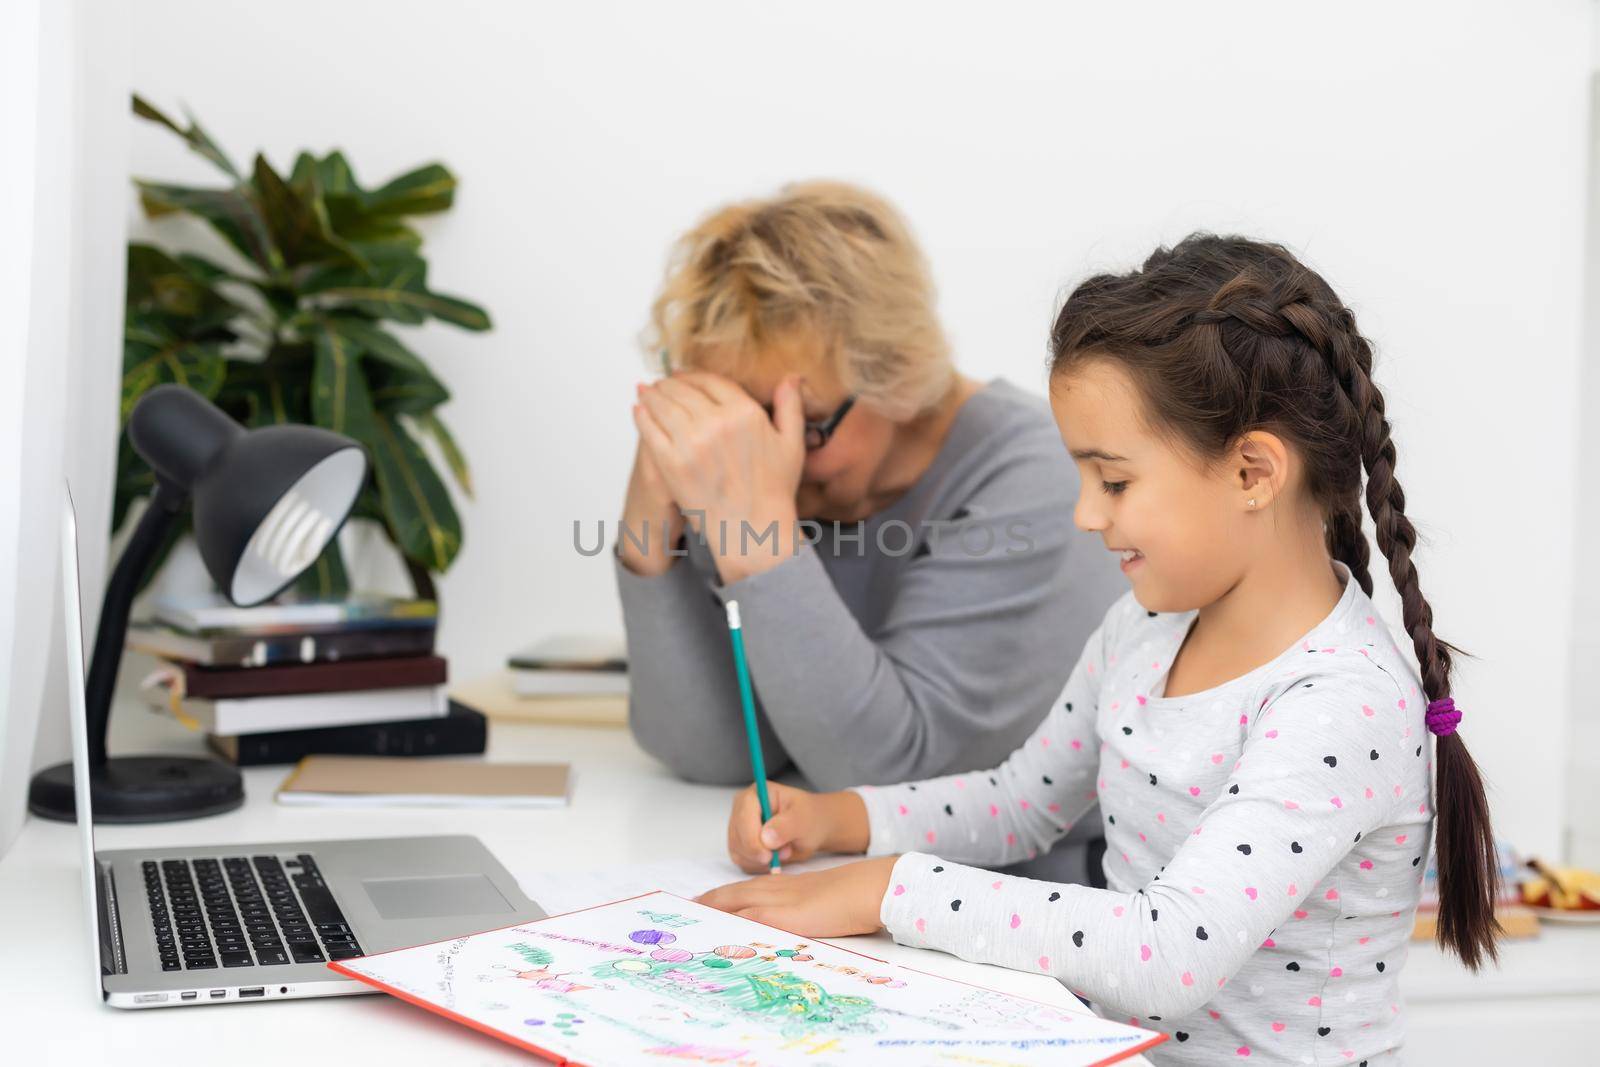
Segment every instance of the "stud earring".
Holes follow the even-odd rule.
[[[1247,501],[1247,505],[1250,509],[1256,507],[1257,501],[1253,497]]]

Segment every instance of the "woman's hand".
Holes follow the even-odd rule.
[[[881,928],[880,910],[897,857],[882,857],[851,863],[817,872],[770,874],[712,890],[696,899],[700,903],[806,937],[848,936],[873,933]]]
[[[649,577],[664,573],[677,558],[669,554],[682,534],[684,518],[663,478],[653,455],[641,437],[636,453],[623,510],[622,524],[629,532],[629,536],[618,535],[618,550],[623,563],[633,572]]]
[[[803,407],[797,377],[784,378],[773,394],[773,418],[741,388],[728,379],[708,372],[682,371],[643,387],[633,414],[644,446],[649,450],[674,501],[702,533],[716,558],[720,577],[728,584],[777,565],[795,550],[797,518],[795,500],[805,459]],[[766,532],[776,524],[776,543]]]
[[[861,853],[865,851],[871,833],[865,805],[858,795],[848,791],[820,794],[768,781],[767,788],[773,816],[763,825],[759,800],[754,785],[736,795],[728,827],[728,851],[733,861],[748,874],[768,871],[771,853],[777,850],[780,862],[799,862],[819,852]]]

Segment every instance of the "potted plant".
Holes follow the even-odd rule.
[[[434,319],[477,332],[491,327],[482,307],[429,289],[421,236],[408,219],[449,209],[457,179],[438,162],[413,169],[374,189],[362,188],[343,153],[299,153],[285,176],[258,153],[248,174],[240,171],[191,116],[185,127],[135,95],[133,113],[170,129],[223,173],[227,183],[204,189],[136,179],[144,212],[153,219],[180,213],[201,219],[232,249],[228,264],[135,241],[129,248],[121,412],[124,421],[142,393],[163,381],[194,387],[248,427],[285,422],[313,424],[347,434],[367,447],[372,467],[352,515],[378,524],[402,556],[418,596],[434,597],[433,575],[446,571],[460,550],[463,530],[451,496],[420,442],[431,437],[460,490],[472,495],[469,467],[437,410],[450,393],[394,328]],[[150,492],[154,476],[122,437],[112,525],[120,529],[134,501]],[[337,597],[348,590],[347,574],[336,540],[295,587],[302,593]]]

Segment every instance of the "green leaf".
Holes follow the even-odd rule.
[[[426,320],[429,295],[425,289],[426,263],[419,257],[397,257],[374,264],[372,271],[349,267],[316,268],[302,282],[300,288],[303,294],[319,297],[322,305],[344,306],[367,315],[412,324],[419,324]]]
[[[373,404],[360,363],[360,348],[332,328],[331,324],[325,320],[319,323],[313,338],[315,360],[312,383],[312,413],[316,424],[338,433],[370,436]]]
[[[310,424],[314,421],[311,408],[311,379],[314,368],[309,346],[275,346],[264,360],[230,360],[227,380],[215,399],[219,407],[249,428],[289,423]]]
[[[317,173],[319,181],[326,195],[364,194],[355,179],[353,169],[341,152],[336,150],[325,156],[317,165]]]
[[[180,253],[175,257],[177,262],[195,280],[208,285],[223,281],[242,279],[221,267],[198,255],[190,253]]]
[[[368,364],[369,380],[374,406],[380,413],[418,415],[428,412],[449,400],[450,393],[430,372],[416,373],[390,365]]]
[[[274,270],[275,255],[264,223],[253,201],[241,189],[202,189],[140,180],[136,180],[144,210],[150,218],[156,218],[175,213],[187,213],[202,219],[244,256],[264,270]]]
[[[433,376],[423,361],[389,333],[365,319],[344,315],[335,315],[326,317],[333,329],[364,350],[366,354],[402,369],[420,375]]]
[[[226,362],[222,356],[219,345],[192,342],[177,336],[156,319],[132,317],[125,330],[123,371],[120,408],[121,418],[125,420],[140,397],[154,386],[170,382],[191,387],[209,399],[218,392],[227,374]]]
[[[387,413],[422,414],[447,401],[450,394],[423,362],[389,334],[366,321],[347,315],[325,316],[322,322],[361,351],[375,409]]]
[[[431,570],[441,572],[448,568],[461,547],[461,525],[448,492],[424,453],[394,416],[374,409],[352,345],[325,323],[316,338],[316,365],[313,402],[318,424],[351,435],[367,447],[378,487],[385,523],[406,556]]]
[[[290,186],[281,179],[261,154],[255,156],[254,181],[267,229],[284,265],[291,267],[330,260],[360,264],[364,260],[341,239],[332,233],[319,191],[314,180],[305,186]]]
[[[470,470],[464,456],[452,435],[436,413],[430,411],[415,417],[418,426],[433,437],[451,470],[455,479],[469,499],[474,499],[474,490]]]
[[[164,126],[183,138],[194,151],[211,161],[235,180],[242,180],[242,175],[211,138],[190,115],[188,129],[181,128],[177,123],[137,94],[132,95],[132,110],[135,115]]]
[[[379,215],[410,215],[440,212],[451,208],[457,180],[449,170],[440,164],[434,162],[401,175],[364,196],[367,213]]]
[[[460,521],[446,489],[419,446],[393,416],[377,413],[376,420],[378,435],[371,448],[378,485],[391,531],[402,550],[409,558],[435,572],[445,572],[460,550],[462,541]]]
[[[128,246],[126,301],[130,313],[187,320],[179,328],[193,339],[202,339],[209,334],[215,339],[230,339],[233,335],[226,325],[243,309],[211,287],[201,265],[210,266],[198,257],[189,257],[189,261],[174,259],[152,245],[133,243]]]
[[[347,307],[367,315],[415,325],[431,316],[471,330],[486,330],[490,328],[489,316],[482,308],[459,299],[431,292],[426,287],[426,262],[415,256],[396,256],[375,262],[371,271],[337,267],[317,270],[302,283],[302,293],[319,297],[322,304]]]
[[[432,302],[428,312],[440,320],[477,332],[490,330],[492,324],[487,311],[480,306],[458,298],[430,292]]]

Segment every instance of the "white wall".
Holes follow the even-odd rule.
[[[1600,869],[1600,559],[1582,549],[1600,538],[1600,423],[1593,419],[1580,420],[1576,506],[1576,540],[1574,616],[1572,639],[1572,684],[1570,745],[1568,751],[1568,825],[1567,860],[1574,865]],[[1587,183],[1588,208],[1586,229],[1582,364],[1578,389],[1582,410],[1593,411],[1600,402],[1600,20],[1596,18],[1592,45]]]
[[[20,825],[27,780],[33,767],[66,758],[65,672],[57,569],[62,478],[73,484],[80,521],[88,531],[103,531],[110,512],[112,472],[107,461],[115,442],[121,350],[125,225],[122,194],[126,164],[126,10],[121,4],[93,5],[91,0],[50,3],[23,0],[0,10],[0,142],[5,145],[0,176],[0,388],[0,855]],[[106,551],[104,539],[89,536],[79,557],[85,590],[101,587]],[[84,609],[90,633],[99,613],[93,597]]]
[[[1433,541],[1418,563],[1443,635],[1477,654],[1460,672],[1467,735],[1493,783],[1501,830],[1527,850],[1556,851],[1569,692],[1580,285],[1590,6],[1580,1],[1478,5],[1468,14],[1455,3],[1032,5],[513,4],[508,2],[145,0],[131,29],[135,88],[163,104],[187,101],[236,155],[261,145],[281,164],[299,147],[343,147],[367,180],[437,156],[463,179],[456,211],[427,225],[437,286],[487,303],[499,328],[484,337],[431,328],[416,342],[457,394],[447,413],[477,473],[478,501],[464,505],[466,551],[443,583],[444,645],[460,678],[492,669],[509,649],[548,629],[618,627],[609,563],[572,552],[571,521],[616,516],[631,454],[630,391],[643,366],[635,345],[669,239],[716,203],[822,174],[868,182],[903,206],[932,256],[946,321],[967,372],[1007,376],[1041,392],[1045,333],[1058,289],[1094,267],[1126,267],[1153,245],[1198,227],[1266,234],[1302,250],[1354,306],[1379,348],[1411,511]],[[154,129],[139,128],[133,142],[134,173],[204,178],[207,169]]]

